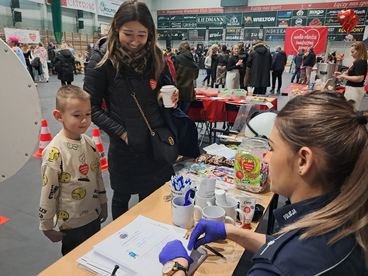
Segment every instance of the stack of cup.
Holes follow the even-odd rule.
[[[201,212],[202,214],[202,209],[208,206],[212,206],[215,205],[215,197],[216,179],[203,177],[204,178],[201,178],[195,198],[195,209],[199,211],[194,212],[195,220],[197,221],[202,217]]]

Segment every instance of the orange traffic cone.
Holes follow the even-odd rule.
[[[45,147],[49,144],[52,139],[51,134],[48,129],[48,124],[46,120],[43,120],[41,124],[41,129],[39,143],[39,147],[37,151],[38,152],[33,153],[33,156],[37,158],[42,158],[42,153]]]
[[[107,160],[104,152],[104,148],[102,142],[99,128],[94,128],[92,132],[92,138],[100,155],[100,161],[101,171],[103,171],[107,170],[108,166]]]

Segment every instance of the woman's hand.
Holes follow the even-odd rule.
[[[188,248],[189,250],[196,249],[200,246],[214,241],[227,239],[226,238],[226,233],[225,226],[224,222],[216,221],[209,221],[202,219],[201,219],[195,227],[190,237],[189,243],[188,244]],[[202,234],[204,234],[203,238]]]
[[[171,99],[174,105],[173,108],[177,108],[179,100],[179,90],[176,90],[172,95]]]
[[[173,241],[168,242],[161,251],[159,255],[159,260],[161,264],[164,264],[172,260],[179,259],[177,258],[182,258],[186,260],[187,261],[187,265],[192,263],[193,261],[191,257],[188,254],[181,241],[177,240],[173,240]]]
[[[121,135],[121,139],[128,145],[128,134],[126,131]]]

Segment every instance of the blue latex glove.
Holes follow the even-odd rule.
[[[214,241],[227,239],[226,238],[226,233],[225,226],[224,222],[214,221],[210,221],[202,219],[201,219],[195,227],[190,237],[190,239],[188,244],[188,248],[189,250],[196,249],[200,246]],[[199,237],[203,234],[205,234],[204,237],[200,238]]]
[[[164,264],[174,259],[179,258],[185,258],[189,263],[190,265],[193,261],[193,260],[188,254],[181,241],[177,240],[173,240],[173,241],[168,242],[161,251],[159,255],[159,260],[161,264]]]

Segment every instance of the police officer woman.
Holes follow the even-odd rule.
[[[193,231],[188,246],[189,250],[216,240],[229,239],[236,242],[248,250],[255,253],[253,266],[248,275],[368,275],[367,267],[368,245],[368,134],[367,129],[368,115],[354,110],[353,105],[342,96],[335,93],[314,93],[297,97],[287,103],[278,115],[269,140],[270,148],[264,160],[269,164],[271,183],[271,191],[288,197],[292,203],[276,210],[274,214],[280,228],[279,232],[271,236],[244,230],[222,222],[200,220]],[[191,261],[179,240],[167,243],[159,255],[162,265],[173,259],[186,268]],[[179,275],[184,271],[179,271],[174,275]]]

